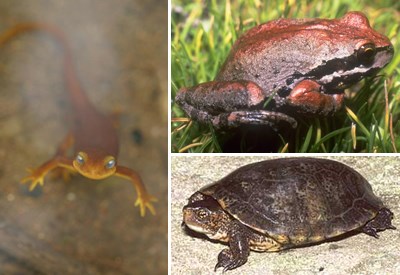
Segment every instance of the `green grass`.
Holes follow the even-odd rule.
[[[173,8],[171,17],[172,25],[171,50],[172,100],[179,88],[186,87],[213,80],[229,52],[232,45],[239,35],[254,26],[264,22],[282,17],[289,18],[319,17],[324,18],[337,18],[352,10],[363,11],[369,19],[372,27],[390,38],[395,48],[395,54],[391,63],[375,77],[364,80],[347,91],[346,108],[333,117],[300,121],[290,138],[281,135],[277,150],[279,152],[389,152],[400,152],[400,105],[400,53],[400,42],[399,1],[314,1],[296,1],[297,6],[288,1],[252,1],[175,1],[171,2]],[[217,134],[210,125],[201,125],[194,121],[188,122],[187,115],[172,101],[172,123],[171,144],[172,152],[221,152],[222,145],[217,139]],[[243,143],[239,151],[247,152],[250,145]],[[184,121],[175,121],[180,117]]]

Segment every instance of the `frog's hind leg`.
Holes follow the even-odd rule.
[[[277,126],[281,124],[289,124],[293,128],[297,128],[297,121],[293,118],[289,116],[282,113],[270,111],[261,110],[247,111],[234,111],[230,112],[222,113],[218,115],[212,115],[207,112],[201,111],[186,103],[181,103],[181,106],[191,118],[202,123],[210,123],[217,129],[236,128],[243,125],[265,125],[269,126],[273,128],[278,128]]]
[[[178,105],[187,113],[189,117],[200,122],[205,123],[211,122],[215,128],[233,128],[245,125],[267,125],[277,129],[280,124],[288,124],[293,128],[297,128],[297,121],[293,118],[283,113],[264,110],[266,103],[273,99],[273,95],[266,95],[261,87],[253,82],[244,80],[240,81],[214,81],[208,82],[189,88],[183,88],[179,90],[175,100]]]
[[[391,222],[393,218],[393,214],[390,210],[386,208],[381,208],[383,209],[380,209],[376,217],[367,223],[366,224],[361,230],[365,233],[376,238],[379,238],[379,235],[376,233],[387,229],[396,229],[392,224]]]
[[[277,112],[260,110],[254,111],[235,111],[228,113],[221,114],[212,118],[211,120],[214,126],[218,128],[231,128],[238,127],[242,125],[266,125],[275,128],[279,125],[283,123],[288,124],[293,128],[297,128],[297,121],[293,118],[289,116],[282,113]]]

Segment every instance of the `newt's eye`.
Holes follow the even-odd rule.
[[[115,159],[111,158],[113,159],[108,160],[105,165],[105,166],[107,169],[111,169],[115,167],[116,162]]]
[[[76,157],[76,160],[78,164],[83,165],[85,161],[84,157],[80,154],[79,153]]]

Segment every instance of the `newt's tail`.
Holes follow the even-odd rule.
[[[9,29],[5,32],[0,35],[0,47],[6,43],[14,37],[20,34],[33,31],[38,31],[43,32],[49,34],[53,38],[61,45],[63,49],[64,61],[64,73],[65,79],[67,86],[67,90],[69,94],[72,105],[76,108],[80,106],[89,104],[88,99],[83,91],[78,78],[75,71],[70,47],[64,34],[61,30],[54,26],[48,24],[36,22],[30,22],[26,23],[21,23],[16,25]]]

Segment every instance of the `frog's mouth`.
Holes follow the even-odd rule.
[[[325,93],[332,94],[336,94],[343,93],[343,90],[356,83],[365,77],[374,75],[389,63],[393,56],[393,46],[389,46],[377,48],[374,58],[366,60],[360,60],[356,53],[350,56],[343,58],[333,59],[315,68],[308,73],[298,76],[306,79],[314,79],[322,86]]]

